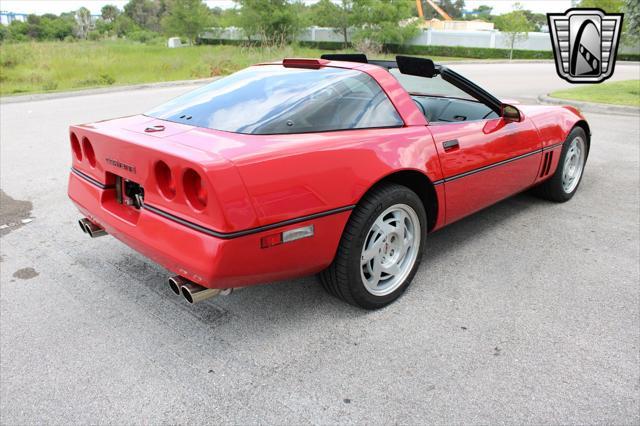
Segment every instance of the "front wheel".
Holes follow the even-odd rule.
[[[383,307],[397,299],[407,288],[416,272],[421,260],[426,232],[426,213],[420,198],[411,190],[403,186],[395,184],[386,184],[374,190],[363,199],[353,212],[345,229],[335,258],[331,266],[319,275],[324,288],[331,294],[353,305],[368,309],[375,309]]]
[[[571,132],[563,145],[558,165],[553,176],[534,188],[534,193],[539,196],[546,199],[557,202],[565,202],[571,199],[577,190],[582,178],[589,148],[587,135],[582,128],[576,127]]]

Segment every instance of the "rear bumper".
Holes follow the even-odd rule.
[[[344,227],[350,214],[348,210],[271,229],[226,237],[218,237],[193,228],[149,209],[143,208],[136,212],[135,222],[118,214],[108,207],[113,198],[109,188],[103,188],[71,172],[69,179],[68,194],[81,213],[104,228],[109,234],[172,272],[209,288],[230,288],[292,278],[316,273],[327,267],[333,259]],[[314,224],[315,236],[267,248],[260,248],[261,237],[309,224]]]

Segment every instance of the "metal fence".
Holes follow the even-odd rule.
[[[418,36],[409,41],[408,45],[435,46],[457,46],[487,48],[510,48],[507,35],[497,30],[483,31],[459,31],[427,29],[421,31]],[[299,33],[298,40],[308,42],[343,42],[343,35],[331,28],[311,27]],[[550,51],[552,47],[549,33],[529,32],[527,38],[516,42],[515,48],[523,50]],[[237,40],[246,39],[241,29],[231,27],[227,28],[213,29],[204,33],[201,37],[207,39],[230,40]],[[619,51],[627,53],[640,53],[640,46],[621,46]]]

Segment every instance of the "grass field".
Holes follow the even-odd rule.
[[[550,94],[551,97],[580,101],[600,103],[624,105],[640,107],[640,80],[628,80],[626,81],[621,81],[590,85],[586,85],[566,90],[557,91]]]
[[[323,51],[302,47],[268,48],[210,45],[169,49],[161,45],[148,45],[125,41],[105,41],[87,42],[37,42],[0,45],[0,95],[7,95],[58,91],[118,85],[201,78],[228,74],[255,63],[291,57],[319,57]],[[437,60],[453,60],[461,58],[433,58]]]

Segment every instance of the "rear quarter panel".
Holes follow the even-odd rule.
[[[356,204],[368,189],[387,175],[400,170],[417,170],[433,181],[441,179],[440,165],[431,135],[423,125],[411,127],[341,131],[311,134],[255,136],[251,135],[229,134],[214,147],[217,153],[233,162],[238,168],[259,218],[260,225],[276,222],[345,206]],[[200,129],[201,136],[213,136],[217,131]]]

